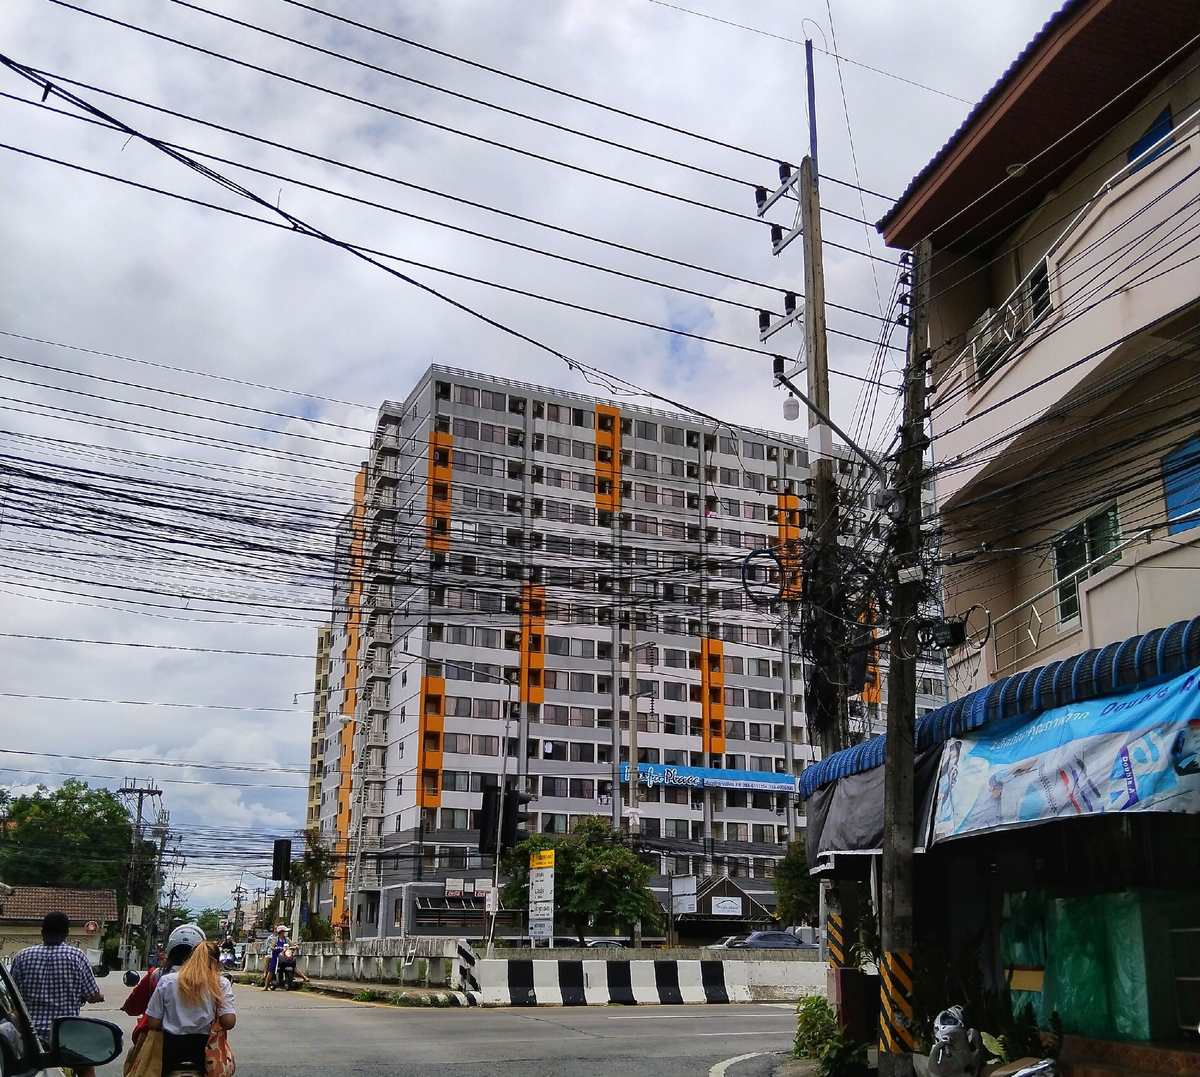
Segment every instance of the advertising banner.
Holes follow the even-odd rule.
[[[979,732],[948,740],[944,746],[938,780],[934,822],[934,841],[992,829],[1083,815],[1131,811],[1200,812],[1200,669],[1151,687],[1047,710],[1033,718],[1023,717],[990,723]]]
[[[791,775],[764,771],[747,771],[654,764],[639,764],[638,769],[639,784],[651,786],[667,786],[700,788],[705,787],[783,793],[795,793],[797,780]],[[624,761],[621,765],[621,782],[629,782],[630,764]]]

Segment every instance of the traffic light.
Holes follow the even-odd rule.
[[[482,791],[483,796],[479,818],[479,835],[478,850],[480,854],[494,855],[497,850],[498,828],[500,801],[500,789],[496,786],[485,786]]]
[[[500,852],[508,852],[513,850],[518,840],[518,828],[520,824],[531,819],[530,814],[521,809],[532,800],[532,796],[514,789],[505,791],[500,846]]]
[[[273,852],[272,872],[271,879],[276,880],[287,880],[289,876],[289,871],[291,859],[291,841],[287,839],[278,839],[274,841]]]

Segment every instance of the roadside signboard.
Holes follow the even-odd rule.
[[[530,872],[529,881],[529,899],[531,903],[538,902],[554,902],[554,868],[535,868]]]
[[[674,915],[693,914],[697,912],[697,876],[679,876],[670,878],[670,886],[672,902],[672,911]]]
[[[142,906],[129,904],[126,909],[126,924],[130,926],[137,926],[142,924],[142,916],[143,910]]]
[[[528,927],[528,934],[530,938],[543,938],[552,939],[554,932],[554,927],[553,920],[534,920],[530,919]]]
[[[530,869],[552,869],[555,865],[555,851],[551,849],[539,851],[531,854],[530,859]]]
[[[553,901],[531,901],[529,908],[529,916],[530,920],[553,920],[554,912],[554,905]]]
[[[461,878],[447,878],[445,882],[445,897],[462,897],[464,889],[464,880]]]

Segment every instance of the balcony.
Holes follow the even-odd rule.
[[[950,657],[949,672],[957,696],[982,687],[1001,677],[1009,676],[1195,616],[1194,588],[1180,587],[1179,580],[1200,578],[1200,527],[1164,537],[1161,528],[1140,530],[1108,552],[992,619],[992,634],[981,653],[973,647],[961,647]]]
[[[938,463],[950,465],[938,484],[943,508],[950,506],[966,487],[1003,469],[1011,480],[1031,420],[1081,410],[1101,379],[1134,363],[1155,341],[1140,342],[1136,336],[1200,297],[1190,224],[1200,189],[1196,160],[1200,150],[1200,111],[1180,120],[1167,142],[1151,147],[1101,185],[1006,300],[977,319],[962,349],[949,361],[938,364],[933,409]],[[1059,437],[1069,439],[1071,424],[1066,423]]]

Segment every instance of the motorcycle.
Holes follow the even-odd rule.
[[[288,946],[282,950],[277,961],[275,983],[287,991],[293,990],[296,971],[296,952],[294,947]]]
[[[220,954],[220,965],[222,972],[230,972],[237,971],[240,967],[238,958],[235,952],[226,950],[222,950]]]

